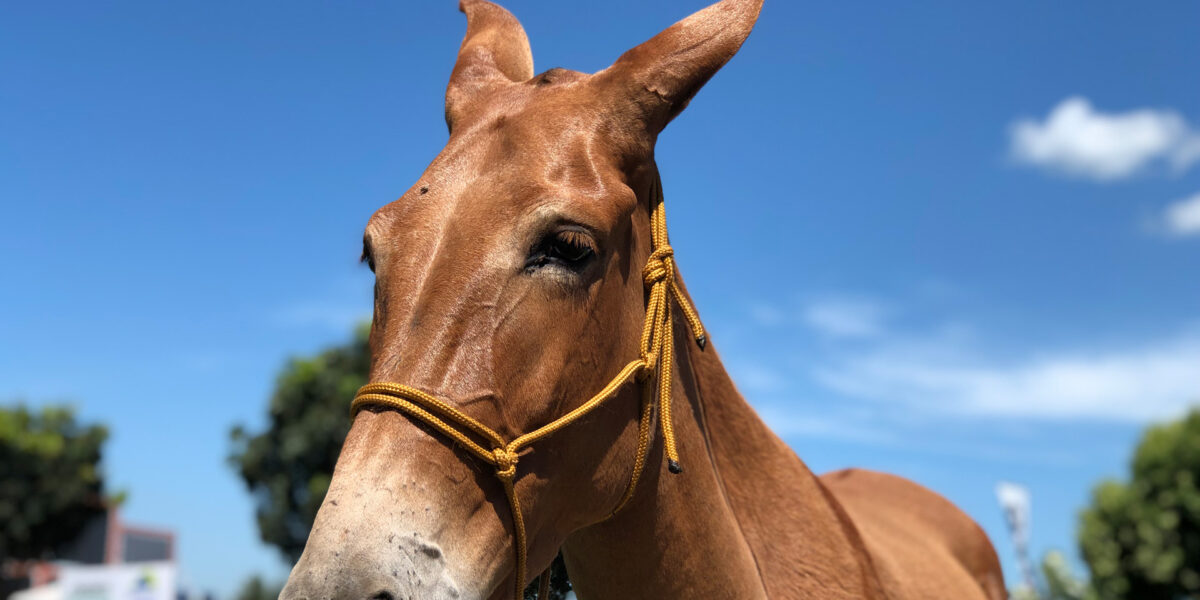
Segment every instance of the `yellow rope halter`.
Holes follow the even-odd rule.
[[[410,386],[393,383],[371,383],[360,388],[351,405],[351,417],[366,406],[378,406],[396,409],[426,424],[450,439],[482,461],[495,467],[497,477],[502,483],[512,512],[516,558],[516,599],[521,600],[524,589],[527,553],[525,525],[515,488],[516,470],[520,452],[527,447],[578,420],[610,398],[633,377],[644,383],[637,452],[629,484],[623,496],[609,516],[615,515],[632,497],[646,461],[654,404],[653,374],[657,374],[660,423],[669,469],[672,473],[681,473],[671,414],[672,365],[674,361],[673,325],[670,307],[673,301],[681,310],[702,350],[707,342],[704,330],[696,312],[678,286],[673,251],[668,242],[661,183],[657,177],[652,191],[651,232],[652,252],[641,275],[649,291],[639,357],[627,363],[606,386],[577,408],[544,426],[507,442],[496,432],[442,400]],[[548,598],[549,572],[540,576],[539,600]]]

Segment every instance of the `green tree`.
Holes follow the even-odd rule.
[[[1031,589],[1026,585],[1021,585],[1012,590],[1010,594],[1012,600],[1095,600],[1094,592],[1086,581],[1078,579],[1072,571],[1065,556],[1060,551],[1052,550],[1044,555],[1041,565],[1042,586],[1040,590]]]
[[[1050,551],[1044,557],[1042,564],[1042,573],[1046,587],[1047,600],[1089,600],[1094,598],[1094,593],[1087,581],[1078,579],[1072,571],[1065,556],[1059,551]]]
[[[1091,570],[1093,587],[1101,600],[1135,599],[1140,600],[1167,600],[1200,599],[1200,441],[1200,410],[1195,410],[1181,420],[1148,429],[1136,450],[1128,483],[1104,481],[1093,491],[1092,505],[1082,513],[1079,540],[1083,555]]]
[[[348,409],[355,392],[366,382],[369,366],[368,327],[360,327],[348,344],[327,349],[313,358],[291,360],[278,378],[268,408],[267,429],[255,435],[236,425],[231,433],[234,449],[230,459],[257,501],[257,518],[261,539],[277,548],[294,563],[302,552],[317,512],[328,489],[335,463],[350,425]],[[554,563],[551,599],[562,600],[570,587],[561,558]]]
[[[52,558],[56,548],[72,540],[89,519],[104,511],[104,484],[100,467],[102,446],[108,435],[104,426],[78,424],[70,407],[48,406],[36,411],[19,404],[14,408],[0,408],[0,525],[0,559],[29,559]]]
[[[283,585],[275,582],[266,582],[261,576],[256,574],[245,581],[235,596],[235,600],[277,600],[282,589]]]

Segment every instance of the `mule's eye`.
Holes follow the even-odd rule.
[[[596,248],[592,237],[587,232],[577,228],[565,228],[554,232],[543,239],[533,250],[527,263],[527,267],[536,267],[551,264],[555,264],[571,268],[579,268],[590,258],[595,254]]]
[[[585,233],[572,230],[564,230],[555,234],[548,248],[548,255],[552,258],[558,259],[573,263],[584,260],[591,255],[594,251],[591,241]]]

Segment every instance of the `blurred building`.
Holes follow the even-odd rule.
[[[54,561],[26,561],[5,563],[0,578],[0,600],[76,600],[84,596],[89,600],[172,600],[175,595],[175,534],[167,530],[130,525],[121,521],[117,508],[110,508],[88,522],[75,539],[56,550]]]

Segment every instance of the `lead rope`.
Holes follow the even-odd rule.
[[[424,423],[452,440],[480,460],[495,467],[497,477],[502,483],[512,514],[516,564],[515,599],[522,600],[525,586],[527,551],[525,526],[515,485],[517,463],[521,450],[580,419],[612,396],[634,376],[643,386],[637,452],[629,484],[624,495],[607,518],[614,516],[631,500],[645,465],[654,410],[654,391],[658,392],[661,431],[670,472],[681,473],[671,411],[672,367],[675,357],[671,304],[679,306],[700,348],[706,346],[706,335],[696,312],[678,285],[676,268],[667,233],[661,181],[656,177],[651,193],[651,235],[652,251],[642,272],[644,284],[649,290],[638,359],[628,362],[605,387],[577,408],[542,427],[508,442],[499,434],[445,401],[410,386],[394,383],[370,383],[359,389],[351,405],[351,418],[364,407],[375,406],[396,409]],[[548,599],[549,573],[549,568],[540,575],[539,600]],[[657,391],[651,382],[655,374],[658,379]]]

